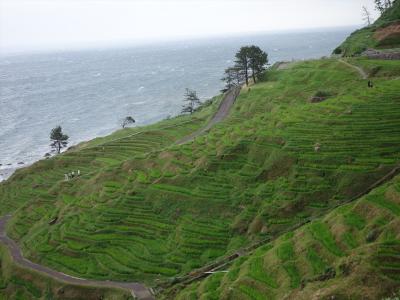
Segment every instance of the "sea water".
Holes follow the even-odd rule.
[[[61,125],[65,133],[70,136],[69,145],[77,144],[82,141],[109,134],[118,129],[123,118],[130,115],[137,121],[136,126],[146,125],[180,113],[182,105],[185,88],[195,89],[203,100],[218,94],[223,85],[221,78],[225,69],[233,64],[235,52],[243,45],[254,44],[268,52],[270,64],[284,60],[317,58],[330,55],[333,49],[342,42],[354,28],[342,28],[307,32],[300,32],[252,35],[173,42],[143,46],[46,53],[0,55],[0,181],[9,176],[16,167],[24,166],[42,158],[50,149],[49,133],[56,125]]]

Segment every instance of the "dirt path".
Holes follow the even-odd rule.
[[[133,282],[131,283],[125,282],[105,281],[101,281],[79,278],[68,275],[38,264],[34,263],[23,257],[21,250],[17,243],[6,235],[6,225],[12,215],[7,215],[0,218],[0,242],[6,245],[10,252],[13,261],[22,267],[43,273],[53,278],[70,284],[84,286],[95,286],[113,288],[120,288],[130,290],[133,296],[143,300],[153,300],[155,299],[147,287],[142,284]]]
[[[237,88],[232,89],[226,93],[218,109],[218,110],[206,126],[193,133],[192,134],[181,139],[176,142],[177,145],[181,145],[191,141],[198,136],[204,133],[210,129],[216,124],[222,121],[229,113],[230,109],[234,103],[239,94],[241,89],[240,87],[235,87]]]
[[[339,59],[339,61],[351,68],[352,68],[358,72],[362,78],[363,79],[368,79],[368,75],[362,68],[352,64],[342,59]]]
[[[290,68],[295,62],[296,61],[284,61],[276,63],[277,64],[276,69],[279,70],[286,70]]]

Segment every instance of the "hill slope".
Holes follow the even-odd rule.
[[[337,48],[334,52],[336,54],[340,54],[344,56],[352,56],[360,54],[369,48],[377,48],[381,49],[388,48],[396,48],[400,47],[400,1],[394,1],[393,7],[384,12],[378,20],[372,25],[356,31],[349,36],[344,43]]]
[[[284,235],[275,241],[259,248],[252,254],[239,259],[224,273],[215,273],[205,280],[188,286],[177,295],[175,299],[345,299],[379,299],[400,291],[400,176],[385,185],[380,187],[358,201],[335,209],[322,219],[316,220],[294,231]]]
[[[188,272],[254,241],[284,232],[291,227],[328,212],[331,208],[356,196],[391,170],[400,161],[400,101],[399,62],[373,62],[380,70],[373,75],[376,88],[368,89],[356,70],[334,59],[328,59],[295,63],[285,70],[270,70],[264,81],[242,92],[230,116],[206,134],[185,145],[173,145],[175,141],[200,127],[211,114],[217,103],[201,112],[187,123],[181,123],[181,119],[166,121],[151,128],[144,128],[142,133],[117,140],[107,138],[101,142],[95,141],[47,161],[42,161],[17,173],[8,182],[0,184],[1,212],[12,211],[14,215],[7,233],[22,245],[26,257],[71,275],[91,278],[138,281],[153,285]],[[65,182],[63,174],[79,168],[83,175],[75,180]],[[318,92],[330,95],[323,103],[310,103],[310,98]],[[353,63],[366,64],[362,59]],[[171,127],[165,126],[178,123],[182,125]],[[127,131],[116,133],[123,137]]]

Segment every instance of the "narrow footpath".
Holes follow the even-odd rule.
[[[150,291],[144,284],[133,282],[101,281],[74,277],[33,262],[23,257],[22,251],[17,243],[6,235],[6,223],[11,219],[11,215],[0,217],[0,242],[7,246],[8,249],[14,262],[23,267],[32,270],[45,274],[54,279],[75,285],[97,287],[120,288],[130,290],[133,296],[141,300],[154,300],[155,298]],[[204,133],[210,129],[216,124],[220,122],[228,116],[229,112],[240,92],[241,88],[237,86],[237,88],[232,89],[226,93],[217,111],[210,121],[204,127],[188,136],[175,143],[181,145],[191,141],[198,136]]]
[[[368,79],[368,75],[362,68],[352,64],[342,59],[339,59],[340,62],[357,71],[364,80],[367,79]]]

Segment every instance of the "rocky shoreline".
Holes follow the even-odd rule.
[[[7,167],[0,168],[0,182],[1,182],[7,179],[14,173],[17,168],[18,167],[12,166],[5,166]]]
[[[0,164],[0,182],[7,180],[17,169],[21,168],[26,166],[26,163],[21,161],[17,163],[14,163]]]

